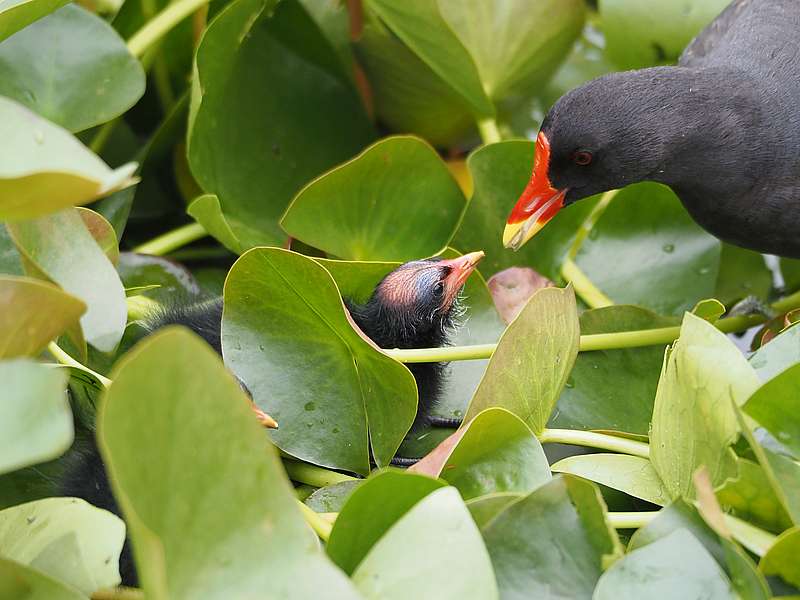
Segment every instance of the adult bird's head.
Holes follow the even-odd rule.
[[[469,276],[485,254],[480,251],[449,260],[429,259],[408,262],[389,273],[377,286],[366,304],[348,306],[354,319],[361,329],[379,346],[385,348],[435,347],[442,344],[448,331],[459,312],[458,301],[459,294]]]

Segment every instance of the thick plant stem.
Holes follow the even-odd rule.
[[[133,252],[137,253],[161,256],[208,235],[205,229],[198,223],[190,223],[161,235],[149,241],[134,248]]]
[[[307,523],[323,541],[328,542],[332,528],[332,524],[323,518],[309,507],[299,500],[297,500],[298,505],[304,518]]]
[[[657,511],[643,511],[641,512],[611,512],[607,513],[609,524],[616,529],[637,529],[647,525],[660,513]]]
[[[137,57],[141,57],[148,48],[157,42],[173,28],[199,8],[207,4],[210,0],[178,0],[163,9],[160,13],[150,20],[129,39],[127,45],[130,52]]]
[[[645,443],[620,437],[590,431],[558,429],[545,429],[538,437],[541,443],[561,443],[602,449],[644,458],[649,458],[649,445]]]
[[[110,386],[112,382],[111,380],[96,372],[77,361],[55,343],[55,342],[51,342],[48,346],[48,351],[56,360],[60,364],[78,369],[87,373],[98,379],[99,382],[106,388]]]
[[[573,260],[567,258],[564,262],[561,269],[561,273],[565,280],[572,283],[576,294],[591,308],[599,308],[611,306],[615,303],[609,298],[598,288],[594,284],[577,265]]]
[[[488,118],[486,119],[482,119],[477,122],[479,132],[484,145],[488,145],[502,141],[502,136],[501,136],[496,122],[494,118]]]
[[[100,154],[105,146],[113,131],[120,119],[119,117],[118,117],[103,124],[98,130],[89,144],[89,149],[96,154]]]
[[[284,467],[290,479],[300,483],[313,486],[318,488],[346,481],[356,480],[356,478],[311,464],[291,459],[285,458],[283,460]]]

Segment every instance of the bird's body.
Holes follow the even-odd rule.
[[[692,217],[705,229],[725,241],[754,250],[800,258],[800,34],[800,3],[795,0],[735,0],[687,47],[677,66],[652,68],[610,74],[591,81],[566,94],[552,108],[543,122],[537,143],[537,162],[541,163],[509,219],[505,240],[508,246],[519,247],[546,223],[559,207],[600,192],[647,180],[664,183],[674,190]],[[555,204],[544,213],[536,212],[551,199]]]

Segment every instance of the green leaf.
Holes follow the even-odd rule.
[[[72,208],[37,219],[12,223],[7,225],[19,249],[34,268],[25,267],[27,271],[41,272],[68,292],[85,302],[87,309],[80,321],[86,340],[99,350],[107,352],[114,349],[122,337],[127,319],[127,310],[123,286],[113,266],[92,237],[77,211]]]
[[[718,500],[724,510],[759,527],[778,533],[790,527],[792,522],[775,493],[763,468],[758,464],[737,456],[738,478],[727,481],[724,486],[717,491]]]
[[[336,483],[316,490],[303,502],[317,513],[339,513],[355,489],[364,482],[361,480],[350,480]]]
[[[485,250],[486,256],[478,267],[486,277],[511,266],[528,266],[552,280],[560,280],[560,267],[572,244],[579,227],[595,204],[595,200],[586,200],[573,204],[559,212],[549,224],[517,253],[510,252],[502,245],[502,231],[512,207],[530,178],[533,165],[534,146],[532,142],[514,140],[502,142],[481,147],[469,156],[467,163],[474,182],[474,191],[453,243],[458,249],[479,248]]]
[[[680,529],[662,539],[630,553],[617,562],[601,577],[593,596],[597,600],[637,598],[649,597],[658,598],[666,597],[695,598],[727,600],[736,596],[729,580],[700,542],[688,530]]]
[[[424,476],[393,470],[384,470],[372,476],[362,484],[351,494],[336,520],[327,545],[326,550],[331,559],[347,574],[352,574],[370,550],[403,515],[407,514],[411,508],[432,492],[444,486],[444,482]]]
[[[105,396],[98,419],[98,441],[115,492],[129,527],[139,575],[147,598],[161,599],[255,597],[269,590],[275,595],[322,596],[356,598],[348,581],[320,553],[300,515],[288,481],[276,455],[253,416],[250,403],[221,361],[202,339],[181,329],[169,328],[152,335],[121,359],[113,374],[114,383]],[[152,378],[154,372],[170,373],[168,378]]]
[[[281,245],[286,239],[278,224],[278,218],[299,188],[315,176],[356,154],[375,136],[356,93],[333,48],[313,21],[295,0],[237,0],[226,7],[211,23],[205,33],[197,53],[189,123],[188,156],[192,172],[204,191],[218,195],[224,217],[248,224],[259,244]]]
[[[0,397],[0,473],[6,473],[25,466],[39,463],[58,457],[68,449],[73,439],[73,427],[72,418],[65,392],[66,374],[50,367],[24,359],[0,361],[0,379],[4,393]]]
[[[655,395],[664,355],[664,345],[615,350],[602,350],[580,353],[548,424],[552,428],[586,429],[618,431],[641,435],[648,435]],[[661,316],[640,307],[620,305],[584,311],[580,316],[580,332],[585,335],[632,331],[672,326],[678,323],[676,319]]]
[[[70,585],[88,595],[100,588],[116,586],[120,581],[118,562],[125,535],[125,526],[122,520],[114,515],[75,498],[47,498],[0,511],[0,545],[3,549],[3,556],[34,568],[41,572]]]
[[[665,505],[669,500],[669,496],[657,474],[653,468],[649,460],[639,457],[620,454],[602,454],[594,454],[573,456],[562,459],[551,467],[554,472],[572,474],[626,493],[630,495],[658,505]]]
[[[0,223],[0,274],[17,275],[23,275],[24,271],[19,253],[11,237],[5,224]]]
[[[291,252],[275,248],[256,248],[245,253],[233,266],[226,281],[222,334],[223,353],[227,364],[247,386],[257,404],[280,423],[280,429],[271,432],[276,445],[289,454],[321,465],[365,474],[369,472],[369,448],[380,466],[389,463],[415,417],[416,383],[407,368],[377,351],[350,326],[335,284],[326,270],[313,260]]]
[[[133,162],[113,170],[64,129],[39,117],[17,102],[0,96],[0,135],[7,150],[0,160],[0,219],[13,220],[33,218],[71,206],[90,202],[133,183],[131,177],[136,167]]]
[[[800,589],[800,564],[798,564],[797,557],[800,552],[800,528],[793,528],[782,533],[759,563],[759,570],[766,575],[778,576],[786,582]]]
[[[291,236],[340,258],[360,260],[410,260],[435,254],[448,244],[464,210],[465,200],[456,182],[435,150],[422,140],[408,136],[397,136],[379,141],[354,159],[322,176],[304,188],[294,200],[281,220],[281,225]]]
[[[730,306],[742,299],[749,296],[754,296],[760,299],[767,300],[772,288],[772,275],[761,254],[732,245],[723,243],[721,247],[720,265],[714,298],[718,298],[723,304]]]
[[[41,116],[73,132],[81,131],[110,120],[130,109],[145,92],[145,76],[142,67],[127,49],[124,42],[112,27],[103,20],[80,6],[67,5],[25,28],[0,46],[0,94],[16,100]]]
[[[10,560],[0,557],[0,597],[18,600],[85,600],[86,596],[80,592],[51,578],[35,569],[24,566]]]
[[[621,553],[621,548],[615,532],[606,522],[606,509],[599,491],[593,484],[568,476],[558,476],[526,497],[510,505],[483,528],[484,538],[493,563],[502,598],[590,598],[596,583],[602,572],[604,561]]]
[[[72,325],[76,325],[80,316],[86,309],[85,304],[52,284],[28,278],[8,276],[0,276],[0,358],[12,358],[22,356],[36,356],[52,341]]]
[[[416,598],[458,599],[469,597],[491,600],[499,597],[490,559],[477,528],[457,491],[450,486],[432,492],[420,501],[395,523],[373,546],[352,575],[353,582],[365,597],[376,600]]]
[[[537,434],[542,431],[565,384],[578,352],[579,330],[575,298],[571,287],[565,289],[546,288],[537,292],[503,334],[466,412],[465,420],[470,420],[483,410],[494,406],[505,408],[519,417]]]
[[[689,42],[729,4],[729,0],[668,0],[647,6],[635,0],[603,0],[599,4],[607,46],[606,51],[620,69],[633,69],[676,61]]]
[[[708,468],[712,484],[715,488],[736,475],[736,462],[730,446],[737,438],[739,430],[731,402],[741,405],[759,385],[758,378],[741,353],[725,335],[705,320],[688,313],[684,317],[680,337],[666,356],[656,395],[650,441],[652,464],[672,498],[678,497],[693,498],[695,493],[691,475],[703,464]]]
[[[367,0],[366,4],[369,9],[375,12],[388,27],[395,34],[444,81],[457,93],[461,96],[476,117],[492,117],[495,109],[488,97],[480,79],[476,65],[471,55],[442,16],[437,0],[409,0],[399,3],[388,0]]]
[[[787,369],[764,384],[748,400],[741,409],[747,414],[768,430],[778,441],[792,451],[795,457],[800,457],[800,417],[797,410],[797,400],[800,395],[800,363]]]
[[[581,32],[584,15],[584,4],[579,0],[544,0],[533,4],[517,0],[485,0],[467,3],[457,0],[437,0],[442,16],[453,29],[473,57],[483,86],[488,96],[497,101],[527,98],[539,91],[541,87],[553,74]]]
[[[105,217],[98,213],[90,209],[83,207],[75,207],[90,234],[95,240],[103,252],[115,266],[119,260],[119,250],[117,236],[113,227]]]
[[[65,0],[0,0],[0,41],[4,40],[16,32],[57,9],[68,2]]]
[[[640,305],[661,314],[680,315],[691,308],[700,300],[713,296],[720,258],[720,242],[700,228],[691,218],[670,189],[659,184],[645,183],[628,187],[618,193],[594,226],[582,244],[575,261],[594,284],[616,303]]]
[[[525,497],[523,494],[506,492],[500,492],[481,496],[467,501],[466,504],[477,526],[482,529],[486,527],[491,520],[511,504]]]
[[[257,246],[258,233],[232,216],[227,216],[223,213],[219,198],[213,194],[205,194],[193,200],[187,209],[187,213],[203,226],[206,231],[232,252],[236,254],[242,254],[247,248]]]
[[[779,335],[769,342],[758,349],[749,359],[752,367],[763,381],[768,381],[792,366],[800,363],[800,328],[792,327]]]
[[[483,411],[458,431],[461,437],[448,455],[444,457],[436,474],[458,489],[462,497],[467,500],[495,492],[509,492],[528,493],[548,482],[551,478],[549,466],[540,443],[525,423],[512,413],[500,408],[491,408]]]
[[[202,295],[200,287],[191,272],[185,266],[165,258],[128,252],[124,252],[120,255],[120,259],[117,269],[124,286],[128,289],[140,286],[157,286],[147,291],[146,296],[151,299],[162,304],[169,305],[174,302],[176,297],[188,302],[201,299]]]

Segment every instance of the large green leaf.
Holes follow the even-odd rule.
[[[800,394],[800,363],[787,369],[764,384],[753,394],[743,407],[743,411],[763,426],[783,444],[792,451],[795,457],[800,457],[800,416],[797,410],[797,405]]]
[[[578,354],[579,330],[575,299],[572,289],[546,288],[539,291],[530,299],[522,311],[503,334],[466,412],[465,420],[471,419],[484,409],[496,406],[505,408],[519,417],[536,433],[543,431]]]
[[[594,200],[587,200],[574,204],[559,212],[549,224],[516,254],[506,249],[502,245],[502,231],[511,209],[530,178],[534,155],[534,143],[525,141],[506,141],[483,147],[472,153],[468,159],[468,166],[474,182],[474,192],[453,243],[458,249],[482,248],[487,255],[478,267],[482,273],[488,276],[511,266],[529,266],[552,280],[560,279],[560,267],[572,244],[579,227],[595,204]]]
[[[431,492],[403,516],[378,540],[358,566],[352,576],[353,582],[366,598],[377,600],[391,599],[404,600],[410,597],[446,599],[455,600],[470,597],[492,600],[499,597],[491,562],[478,530],[457,491],[452,486]]]
[[[664,354],[664,345],[614,350],[602,350],[580,353],[560,397],[556,408],[549,422],[549,427],[566,428],[612,430],[641,435],[648,435],[655,395]],[[580,317],[580,331],[585,335],[639,330],[677,325],[677,319],[663,317],[640,307],[622,305],[584,311]]]
[[[604,562],[620,554],[622,550],[615,532],[606,521],[606,509],[598,489],[591,483],[568,476],[558,476],[523,499],[511,504],[483,528],[484,538],[493,563],[501,596],[510,599],[545,598],[591,598],[594,587],[602,573]]]
[[[40,463],[59,456],[68,449],[73,439],[73,422],[65,392],[66,374],[50,367],[24,359],[17,359],[8,361],[0,361],[0,380],[3,392],[0,396],[0,474],[29,465]]]
[[[0,94],[16,100],[41,116],[73,132],[80,131],[109,120],[127,111],[145,92],[145,76],[142,67],[127,49],[123,41],[109,24],[80,6],[68,5],[34,23],[4,42],[0,48]]]
[[[767,381],[800,362],[800,327],[792,327],[758,349],[750,358],[750,363],[762,380]]]
[[[786,582],[800,589],[800,564],[797,559],[800,549],[800,528],[794,528],[782,533],[759,563],[759,570],[766,575],[778,576]]]
[[[737,456],[737,465],[738,475],[735,480],[729,480],[716,494],[720,504],[725,511],[749,522],[756,526],[773,532],[778,533],[790,527],[792,522],[773,489],[765,471],[760,465]]]
[[[763,256],[759,253],[728,244],[722,243],[720,263],[716,287],[713,297],[719,299],[723,304],[730,306],[737,301],[749,296],[754,296],[763,301],[767,300],[772,287],[772,274],[767,267]]]
[[[198,49],[193,83],[188,155],[192,172],[204,190],[218,196],[223,213],[257,232],[259,243],[280,244],[286,239],[276,222],[291,198],[309,180],[360,151],[374,135],[357,95],[335,52],[318,27],[295,0],[285,0],[276,5],[275,0],[237,0],[226,7],[209,26]]]
[[[86,596],[79,591],[67,585],[63,584],[33,568],[28,567],[7,559],[0,557],[0,597],[18,600],[85,600]]]
[[[43,573],[69,584],[88,595],[100,588],[116,586],[120,581],[118,561],[125,536],[125,526],[122,520],[109,512],[96,508],[80,499],[72,498],[46,498],[0,511],[0,545],[4,557],[32,567]]]
[[[33,279],[9,276],[0,276],[0,358],[11,358],[21,356],[36,356],[48,343],[56,338],[72,325],[76,325],[80,316],[87,309],[84,303],[51,284]]]
[[[322,465],[364,473],[369,473],[369,449],[379,464],[388,464],[414,419],[416,394],[413,376],[405,367],[377,351],[350,326],[335,284],[326,270],[310,258],[276,248],[256,248],[244,254],[232,268],[226,282],[222,334],[223,352],[226,362],[247,386],[257,404],[277,420],[281,428],[272,432],[272,438],[281,449],[297,457]]]
[[[710,22],[729,4],[729,0],[666,0],[657,3],[647,4],[634,0],[601,0],[599,4],[607,46],[607,53],[621,69],[632,69],[676,61],[685,47],[699,31]]]
[[[41,118],[13,100],[0,96],[0,136],[7,150],[0,158],[0,219],[23,219],[35,217],[59,210],[69,206],[87,203],[131,184],[131,176],[137,166],[131,162],[113,171],[66,130]]]
[[[661,314],[679,315],[690,309],[701,299],[713,297],[720,258],[720,242],[695,224],[672,191],[667,187],[652,183],[644,183],[626,188],[617,195],[594,226],[590,234],[583,242],[575,262],[593,282],[616,303],[640,305]]]
[[[462,98],[476,117],[490,117],[494,115],[494,108],[481,81],[475,62],[467,49],[455,34],[446,20],[442,17],[437,0],[409,0],[399,3],[388,0],[366,0],[367,7],[376,13],[388,27],[426,64]]]
[[[434,254],[448,244],[464,210],[466,200],[445,164],[428,144],[417,138],[404,136],[387,138],[376,143],[354,159],[319,178],[303,189],[293,201],[281,221],[281,225],[291,236],[340,258],[359,260],[409,260]]]
[[[741,405],[759,385],[758,377],[740,352],[727,337],[707,321],[688,313],[684,317],[679,339],[665,357],[664,366],[656,395],[650,440],[652,464],[672,498],[678,497],[693,498],[695,492],[692,480],[693,473],[703,464],[708,470],[714,487],[718,487],[736,474],[736,462],[730,446],[737,438],[739,430],[731,402]]]
[[[348,574],[352,574],[377,541],[383,537],[387,531],[415,505],[427,495],[444,486],[443,482],[424,476],[392,470],[387,470],[375,474],[363,483],[351,494],[336,520],[326,548],[328,554],[334,562]]]
[[[11,223],[8,227],[18,247],[27,260],[26,269],[35,274],[43,274],[71,294],[85,302],[87,309],[80,321],[86,340],[99,350],[107,352],[114,349],[122,337],[127,319],[127,310],[123,286],[112,264],[92,237],[77,211],[73,209],[67,209],[57,213],[36,219]]]
[[[279,459],[254,418],[248,400],[215,353],[199,337],[172,327],[148,338],[120,360],[98,418],[99,445],[130,530],[139,575],[148,598],[159,599],[256,597],[268,593],[283,598],[292,593],[302,597],[356,598],[345,577],[320,554],[300,516]],[[152,378],[154,372],[170,373],[168,378]]]
[[[68,2],[65,0],[0,0],[0,41],[4,40],[16,32],[62,6]]]
[[[680,529],[667,536],[627,555],[617,562],[601,577],[592,599],[601,600],[639,599],[644,597],[663,598],[702,598],[708,600],[728,600],[735,597],[730,581],[702,544],[688,530]]]
[[[205,194],[192,201],[187,208],[187,213],[203,226],[207,232],[229,250],[236,254],[241,254],[249,248],[258,245],[259,233],[232,215],[224,214],[218,197],[213,194]]]

